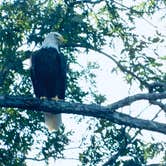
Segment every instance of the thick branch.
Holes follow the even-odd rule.
[[[147,100],[151,102],[149,103],[155,103],[153,104],[157,105],[166,112],[166,105],[158,101],[155,100],[162,99],[166,99],[166,92],[162,92],[164,93],[150,93],[142,94],[138,94],[124,98],[125,99],[119,100],[120,101],[114,103],[109,106],[110,108],[115,110],[122,107],[132,104],[134,102],[141,100]]]
[[[156,122],[152,121],[135,118],[125,114],[117,112],[114,111],[117,109],[126,106],[137,100],[162,99],[166,98],[166,92],[164,93],[140,94],[129,97],[126,98],[110,105],[108,106],[110,107],[105,107],[94,104],[87,105],[87,104],[72,103],[61,101],[57,101],[59,102],[45,100],[43,101],[35,98],[29,97],[4,96],[0,96],[0,107],[8,107],[39,111],[50,112],[54,114],[59,113],[75,114],[87,116],[91,116],[93,117],[106,119],[118,124],[121,125],[131,126],[131,127],[143,129],[160,132],[166,134],[166,124]]]

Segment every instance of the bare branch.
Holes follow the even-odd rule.
[[[162,111],[163,109],[166,113],[166,104],[162,104],[164,103],[157,101],[152,101],[154,100],[150,101],[151,104],[159,106],[161,109]]]
[[[166,92],[162,92],[164,93],[150,93],[138,94],[124,98],[125,99],[119,100],[120,101],[114,103],[109,106],[110,108],[115,110],[122,107],[127,106],[133,103],[134,102],[141,100],[147,100],[151,102],[152,101],[154,101],[160,99],[165,99],[166,97]],[[158,103],[157,105],[161,107],[166,113],[166,107],[162,106],[165,105],[159,102],[157,102]],[[156,104],[156,103],[155,101],[155,106]]]
[[[137,80],[143,85],[149,89],[149,88],[153,88],[153,85],[155,88],[156,84],[155,83],[151,85],[150,85],[145,81],[141,79],[141,78],[131,71],[129,70],[124,66],[116,60],[117,59],[107,53],[101,50],[102,49],[97,49],[90,45],[78,44],[68,44],[67,46],[67,44],[63,47],[77,47],[86,48],[99,53],[103,55],[108,58],[115,63],[120,70],[124,73],[129,74]],[[157,85],[159,85],[158,83]]]
[[[110,121],[118,124],[132,127],[136,128],[143,129],[160,132],[161,133],[166,134],[166,124],[161,123],[148,120],[145,120],[131,117],[131,116],[121,113],[114,111],[117,109],[128,105],[135,101],[139,100],[162,99],[166,98],[166,92],[164,93],[140,94],[139,94],[125,98],[123,99],[108,106],[110,107],[104,107],[99,105],[93,104],[89,104],[71,103],[62,101],[54,102],[56,101],[43,100],[45,101],[30,97],[3,96],[0,96],[0,107],[8,107],[24,109],[31,110],[49,112],[55,114],[60,113],[75,114],[87,116],[91,116],[93,117],[106,119]]]
[[[76,1],[75,1],[72,3],[73,5],[85,3],[96,4],[100,3],[104,0],[98,0],[94,1],[90,0],[78,0]]]
[[[160,88],[163,90],[161,91],[166,91],[166,84],[165,82],[161,82],[157,81],[158,82],[149,83],[144,80],[137,75],[133,72],[130,70],[129,70],[118,61],[116,59],[114,56],[109,54],[105,52],[100,49],[97,49],[90,45],[78,44],[67,44],[63,46],[66,47],[77,47],[86,48],[99,53],[103,55],[108,58],[115,63],[120,70],[125,74],[129,74],[130,75],[138,81],[140,82],[140,84],[144,85],[149,91],[150,92],[154,92],[152,91],[156,88]]]
[[[117,153],[115,154],[109,158],[110,159],[101,166],[109,166],[113,164],[117,159],[119,157],[119,153]]]

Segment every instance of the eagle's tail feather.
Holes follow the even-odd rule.
[[[62,123],[61,114],[56,114],[56,115],[49,113],[44,113],[45,119],[45,123],[50,131],[57,130],[58,130]]]

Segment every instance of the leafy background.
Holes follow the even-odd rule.
[[[162,92],[165,90],[161,87],[151,88],[150,84],[157,81],[165,84],[166,76],[164,66],[166,57],[165,54],[160,55],[162,49],[165,45],[165,35],[154,26],[155,32],[149,36],[137,34],[136,27],[137,20],[149,18],[160,12],[161,19],[165,21],[165,0],[161,0],[157,1],[153,0],[137,2],[133,0],[126,4],[123,0],[118,1],[100,0],[93,1],[87,0],[25,0],[3,0],[0,4],[0,93],[4,95],[20,95],[32,96],[33,93],[29,70],[24,70],[22,62],[31,56],[32,52],[39,48],[46,34],[52,31],[56,31],[62,34],[66,40],[66,43],[61,50],[68,59],[68,83],[66,95],[66,100],[73,102],[81,102],[103,104],[107,101],[106,97],[98,91],[96,84],[96,72],[100,67],[96,62],[89,62],[85,68],[78,60],[81,53],[88,57],[91,51],[102,54],[104,48],[110,49],[108,53],[110,59],[114,65],[109,67],[113,74],[123,74],[124,81],[131,86],[136,83],[140,91],[157,92]],[[47,165],[50,159],[65,159],[64,152],[67,146],[71,143],[71,138],[74,132],[66,130],[63,126],[58,132],[49,133],[44,124],[43,114],[38,112],[8,108],[1,108],[0,115],[0,165],[5,166],[9,165],[18,166],[26,165],[26,160],[39,161],[44,161]],[[161,163],[166,161],[166,151],[165,142],[158,142],[154,140],[148,143],[140,139],[142,131],[124,126],[120,126],[104,120],[80,117],[75,117],[78,124],[85,120],[88,124],[85,136],[80,138],[81,142],[79,148],[80,150],[78,158],[80,165],[100,165],[105,162],[112,156],[110,163],[115,166],[124,165],[146,165],[148,160],[155,158],[158,154],[162,155]],[[87,87],[81,86],[81,81],[86,82]]]

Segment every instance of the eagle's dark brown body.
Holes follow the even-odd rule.
[[[35,52],[34,53],[31,58],[31,77],[35,95],[39,98],[41,97],[45,97],[49,99],[57,97],[60,99],[64,99],[65,97],[66,83],[66,60],[63,54],[58,53],[57,49],[55,48],[41,48],[41,49]],[[58,114],[44,113],[45,121],[45,122],[48,127],[50,131],[59,129],[60,125],[62,124],[61,115],[62,114]]]
[[[31,58],[31,77],[35,94],[37,98],[44,97],[51,98],[56,96],[60,99],[64,99],[65,98],[66,80],[66,60],[63,54],[58,53],[56,49],[54,48],[41,48],[41,49],[35,52],[34,53]]]

